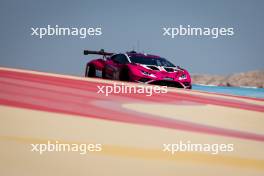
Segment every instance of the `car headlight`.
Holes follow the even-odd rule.
[[[179,80],[182,80],[187,79],[187,75],[186,74],[182,74],[179,78]]]
[[[140,70],[142,74],[148,76],[153,77],[157,77],[155,75],[145,71],[141,70]]]

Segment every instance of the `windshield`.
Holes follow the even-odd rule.
[[[135,63],[149,65],[161,66],[170,67],[175,67],[175,65],[174,65],[170,62],[163,58],[157,58],[143,57],[139,57],[131,56],[130,59],[132,63]]]

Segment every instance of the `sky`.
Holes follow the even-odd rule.
[[[175,64],[186,68],[190,73],[227,74],[256,70],[264,70],[264,9],[264,0],[246,0],[242,1],[236,0],[193,0],[133,1],[88,0],[78,1],[61,0],[55,1],[47,0],[43,1],[35,0],[0,0],[0,20],[1,24],[0,43],[0,66],[19,68],[56,73],[84,76],[85,63],[99,56],[83,56],[83,49],[99,50],[103,48],[107,51],[118,53],[138,49],[142,52],[159,55],[166,58]],[[172,38],[163,36],[163,27],[177,27],[181,25],[190,25],[196,27],[233,27],[235,35],[221,37],[214,39],[209,37],[183,36]],[[66,27],[102,27],[102,36],[89,36],[84,39],[74,36],[49,36],[41,39],[31,35],[31,27],[48,27],[46,25]]]

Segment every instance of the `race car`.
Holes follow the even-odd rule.
[[[124,53],[117,53],[105,52],[103,49],[99,51],[84,50],[84,55],[93,54],[100,55],[104,57],[96,59],[89,61],[86,66],[85,77],[97,77],[107,79],[115,80],[128,81],[142,83],[165,86],[181,88],[190,89],[192,88],[191,79],[190,75],[187,70],[184,69],[179,66],[176,66],[164,58],[159,56],[142,53],[137,53],[136,51],[132,51]]]

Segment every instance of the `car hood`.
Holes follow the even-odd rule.
[[[129,64],[131,72],[136,75],[142,75],[141,71],[144,71],[154,75],[150,75],[148,76],[153,78],[151,79],[160,80],[170,80],[182,82],[191,82],[191,78],[190,75],[187,70],[184,69],[178,66],[172,67],[160,66],[150,65],[140,64],[136,64],[132,63],[134,64]],[[186,78],[182,78],[183,75]],[[153,77],[154,76],[156,77]]]
[[[164,72],[171,73],[184,71],[183,69],[178,66],[173,67],[161,66],[152,65],[138,64],[140,66],[148,70],[155,71]]]
[[[187,77],[191,77],[190,76],[188,72],[188,71],[178,66],[173,67],[159,66],[152,65],[138,64],[133,64],[134,66],[133,68],[137,70],[142,70],[153,74],[157,76],[162,78],[167,77],[178,77],[182,75],[182,74],[186,74]]]

